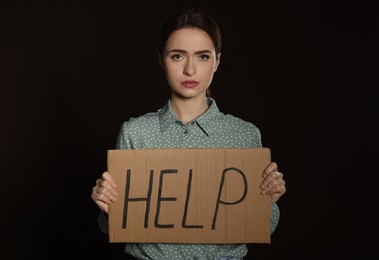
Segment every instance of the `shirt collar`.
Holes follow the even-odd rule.
[[[209,131],[211,130],[208,123],[207,122],[211,119],[219,115],[220,113],[215,100],[209,97],[207,97],[208,102],[209,106],[207,110],[195,120],[195,121],[205,134],[209,135]],[[162,133],[170,127],[170,126],[178,121],[172,109],[170,99],[165,105],[159,112],[159,118],[160,130]]]

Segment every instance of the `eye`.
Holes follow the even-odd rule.
[[[184,59],[183,58],[182,56],[178,54],[175,54],[170,57],[170,58],[175,61],[179,61]]]
[[[203,54],[199,56],[199,60],[204,61],[208,60],[210,58],[209,55]]]

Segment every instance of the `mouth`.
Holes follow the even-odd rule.
[[[199,83],[200,82],[194,81],[183,81],[182,83],[181,81],[181,85],[186,88],[192,88],[196,87]]]

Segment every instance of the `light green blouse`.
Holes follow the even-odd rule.
[[[220,112],[214,99],[208,98],[209,107],[207,111],[193,121],[186,125],[176,118],[171,108],[170,99],[164,107],[155,112],[148,113],[139,117],[131,118],[127,121],[123,123],[117,141],[117,149],[171,148],[249,148],[262,147],[260,131],[256,126],[251,123],[234,116]],[[157,259],[162,260],[187,259],[196,259],[201,260],[216,259],[223,256],[244,257],[247,253],[247,244],[176,244],[154,243],[147,244],[137,243],[126,243],[125,252],[139,259]],[[276,202],[271,207],[271,233],[273,233],[279,221],[280,212]],[[108,233],[108,224],[104,214],[100,214],[99,219],[100,228],[104,232]]]

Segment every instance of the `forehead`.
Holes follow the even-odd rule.
[[[167,40],[166,45],[166,50],[170,51],[170,50],[174,49],[189,50],[214,50],[215,48],[211,39],[208,34],[204,31],[198,28],[182,28],[171,33],[171,34]]]

